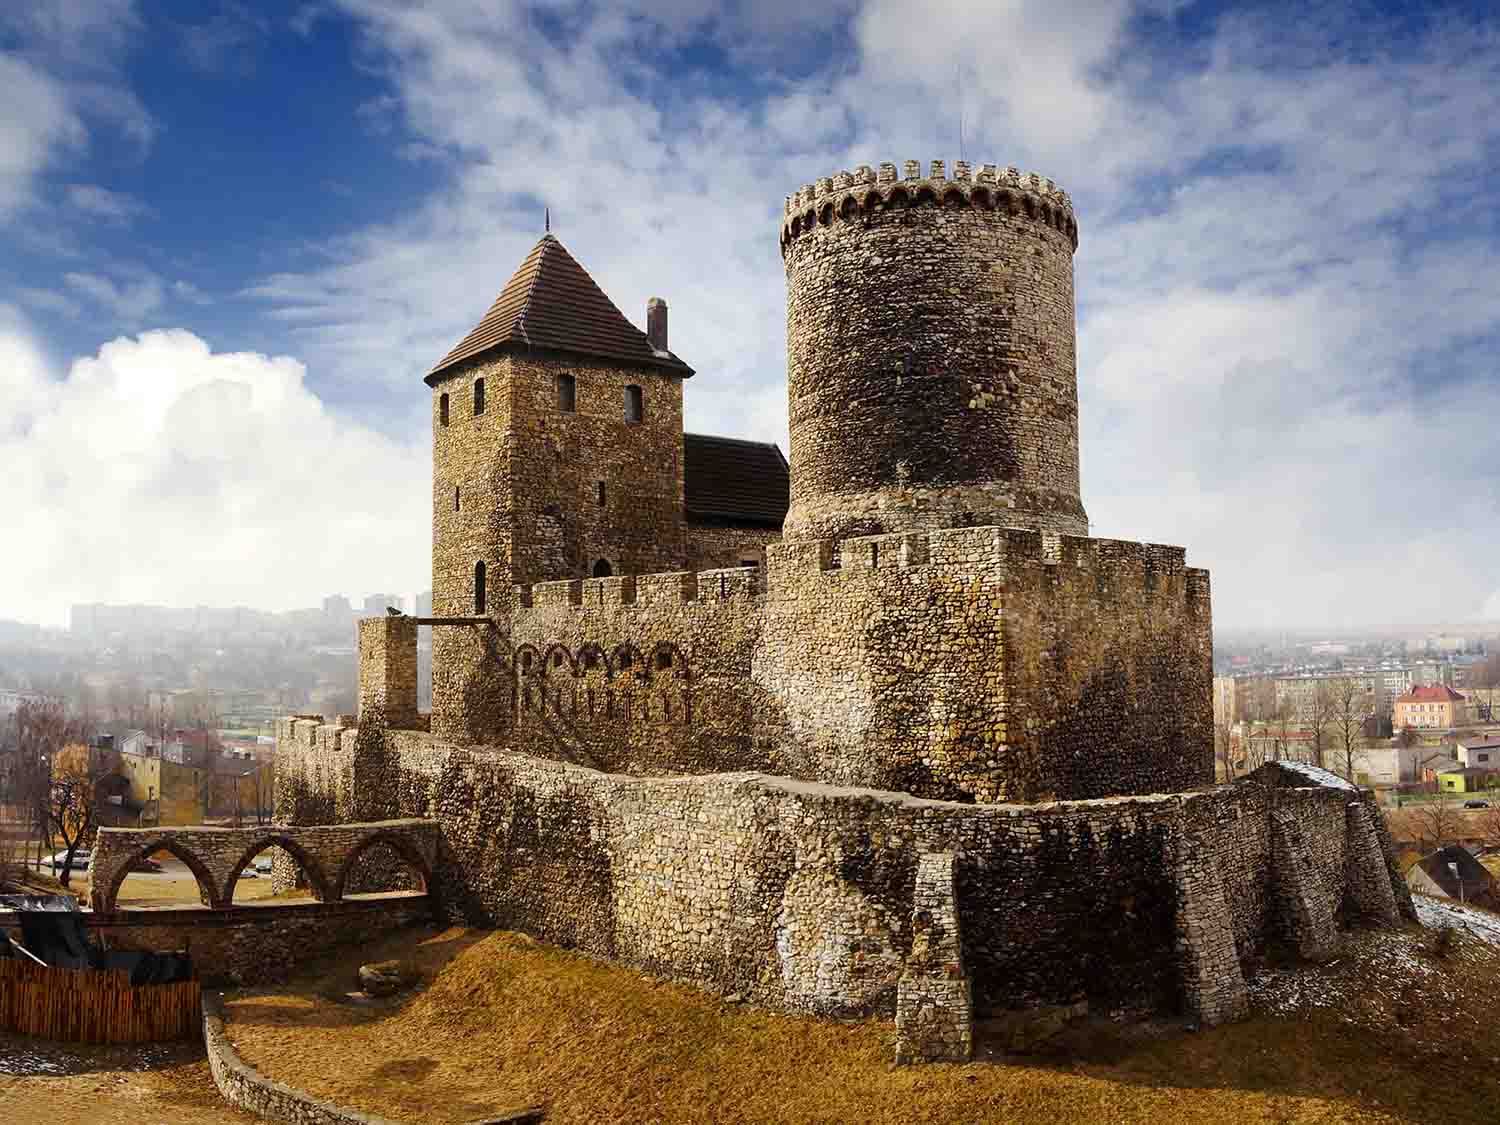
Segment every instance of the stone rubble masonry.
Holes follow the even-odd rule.
[[[1323,961],[1332,957],[1337,945],[1335,914],[1339,904],[1320,893],[1313,871],[1314,854],[1303,838],[1298,822],[1290,813],[1278,810],[1272,813],[1275,886],[1280,925],[1287,943],[1304,960]]]
[[[280,823],[241,828],[205,827],[128,829],[103,827],[97,834],[91,865],[91,908],[101,913],[112,913],[120,886],[133,863],[163,848],[185,863],[197,879],[203,904],[215,908],[231,906],[235,885],[246,865],[265,848],[276,845],[292,855],[304,869],[315,898],[321,901],[339,901],[345,892],[351,870],[368,850],[382,844],[393,850],[430,882],[441,827],[427,819],[394,819],[381,822],[297,826]],[[301,719],[304,724],[315,727],[317,723]]]
[[[896,989],[897,1062],[943,1061],[966,1062],[971,1059],[973,1042],[973,1008],[970,982],[964,971],[955,879],[956,863],[953,853],[925,853],[918,858],[914,884],[911,947]]]
[[[754,772],[656,778],[605,772],[508,749],[458,746],[421,731],[384,731],[357,765],[349,748],[374,736],[304,720],[283,720],[278,728],[278,820],[418,817],[438,821],[441,837],[431,888],[449,920],[510,929],[776,1007],[838,1017],[893,1012],[913,948],[919,862],[926,853],[954,855],[955,921],[962,927],[961,963],[978,1013],[1088,1001],[1091,1008],[1189,1012],[1209,1024],[1244,1010],[1240,968],[1283,940],[1280,864],[1289,862],[1287,842],[1273,848],[1273,812],[1296,819],[1303,856],[1294,873],[1310,910],[1352,920],[1345,871],[1350,852],[1374,847],[1370,834],[1348,835],[1348,790],[1316,785],[1278,789],[1263,772],[1235,784],[1192,792],[1016,805],[928,800],[897,792],[811,783]],[[1365,861],[1395,865],[1389,853]]]
[[[1046,179],[989,166],[948,179],[942,160],[923,178],[915,161],[898,181],[894,165],[845,171],[804,188],[788,200],[780,238],[786,276],[791,505],[783,530],[788,540],[837,537],[999,523],[1084,536],[1089,528],[1080,496],[1073,259],[1078,230],[1067,196]]]
[[[417,724],[417,626],[415,617],[386,615],[382,617],[361,619],[358,624],[359,654],[359,688],[358,705],[360,722],[395,729],[410,729]]]
[[[1212,783],[1210,591],[1207,572],[1185,566],[1181,548],[988,527],[768,545],[766,567],[558,581],[516,588],[510,613],[490,626],[439,626],[434,636],[457,635],[468,653],[457,697],[434,690],[433,734],[459,743],[506,745],[612,772],[664,774],[757,770],[813,781],[901,790],[925,797],[979,801],[1069,799],[1183,790]],[[361,707],[395,695],[377,681],[382,660],[391,666],[407,707],[406,667],[416,659],[413,638],[395,649],[396,624],[375,622],[377,657],[362,661]],[[453,673],[435,664],[434,684]]]
[[[1232,918],[1225,897],[1224,882],[1212,849],[1189,847],[1177,858],[1176,881],[1179,907],[1177,921],[1179,948],[1183,963],[1183,1009],[1203,1026],[1214,1026],[1243,1017],[1248,1012],[1248,993],[1240,966]]]
[[[199,975],[205,979],[247,985],[282,982],[308,957],[341,946],[363,946],[399,928],[433,918],[433,906],[427,894],[390,895],[333,902],[294,902],[228,907],[214,910],[188,909],[146,909],[84,914],[92,933],[106,940],[110,949],[148,951],[189,950]],[[0,929],[7,925],[6,915],[0,913]]]
[[[1357,918],[1372,924],[1390,927],[1399,926],[1401,919],[1400,909],[1394,892],[1389,868],[1384,862],[1384,851],[1376,831],[1375,821],[1378,816],[1364,802],[1352,801],[1346,805],[1347,837],[1350,842],[1350,853],[1346,862],[1346,901],[1351,911]]]

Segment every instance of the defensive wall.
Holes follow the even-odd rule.
[[[1393,925],[1411,905],[1368,795],[1304,775],[1281,779],[1269,770],[1252,781],[1198,792],[1024,805],[966,804],[740,772],[706,776],[642,777],[613,774],[499,749],[460,747],[420,731],[376,731],[285,720],[279,734],[279,819],[423,816],[442,825],[433,886],[448,918],[510,929],[786,1008],[840,1016],[892,1010],[903,977],[931,1000],[931,955],[912,960],[914,929],[946,892],[963,936],[960,969],[978,1012],[1077,1001],[1190,1013],[1212,1023],[1244,1010],[1242,965],[1278,943],[1317,953],[1334,942],[1338,927],[1368,921]],[[927,856],[953,855],[947,892],[929,879],[918,905],[918,872]]]
[[[463,635],[466,657],[433,673],[449,682],[429,720],[416,716],[415,621],[389,617],[361,624],[361,714],[392,714],[397,729],[425,725],[440,738],[467,744],[507,745],[611,772],[638,774],[710,773],[751,769],[812,781],[898,790],[943,800],[1030,800],[1178,791],[1212,783],[1210,590],[1207,572],[1186,566],[1181,548],[988,526],[769,545],[765,572],[747,568],[541,583],[516,589],[508,615],[438,631]]]

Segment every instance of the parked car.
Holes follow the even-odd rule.
[[[273,860],[269,857],[262,857],[255,860],[252,865],[254,870],[259,874],[268,875],[272,873]]]
[[[91,852],[87,849],[80,848],[74,854],[71,864],[68,864],[67,851],[58,852],[42,861],[44,865],[58,870],[66,867],[70,870],[80,871],[87,870],[91,861]]]
[[[1464,808],[1469,809],[1482,809],[1491,807],[1491,802],[1487,800],[1478,799],[1480,800],[1469,800],[1464,803]]]

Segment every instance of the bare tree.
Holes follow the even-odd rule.
[[[1357,775],[1357,766],[1361,763],[1365,746],[1364,723],[1371,709],[1367,704],[1366,693],[1360,682],[1349,677],[1330,681],[1332,708],[1330,724],[1337,771],[1353,783]]]
[[[16,759],[13,774],[13,786],[22,804],[26,807],[29,820],[28,842],[34,838],[36,847],[36,862],[39,867],[44,846],[50,846],[52,822],[49,813],[53,759],[70,743],[80,741],[83,733],[82,723],[68,718],[61,701],[27,701],[21,703],[15,715]]]
[[[1222,778],[1226,782],[1234,780],[1235,774],[1235,765],[1233,723],[1229,716],[1225,716],[1214,728],[1215,750]]]
[[[1326,751],[1336,711],[1334,681],[1320,680],[1315,683],[1304,710],[1306,725],[1310,732],[1313,764],[1326,769]]]
[[[1456,841],[1463,826],[1463,818],[1446,793],[1441,793],[1433,800],[1420,803],[1409,809],[1410,822],[1423,853],[1428,853]]]
[[[95,827],[96,788],[99,777],[92,763],[88,746],[73,743],[55,755],[45,808],[49,830],[57,833],[65,848],[65,857],[58,879],[63,886],[69,886],[72,872],[72,862],[79,847],[91,838]]]
[[[1500,653],[1492,653],[1482,662],[1473,666],[1468,683],[1470,695],[1476,703],[1478,712],[1474,717],[1482,721],[1494,721],[1496,694],[1500,687]]]

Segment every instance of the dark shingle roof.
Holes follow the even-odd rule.
[[[723,437],[686,433],[684,439],[685,504],[689,519],[710,520],[720,519],[779,528],[784,521],[789,505],[789,466],[776,445]]]
[[[538,242],[474,329],[437,363],[425,380],[430,384],[443,370],[490,349],[507,344],[564,351],[662,368],[686,378],[694,371],[673,354],[655,352],[642,331],[634,327],[555,237],[549,233]]]

